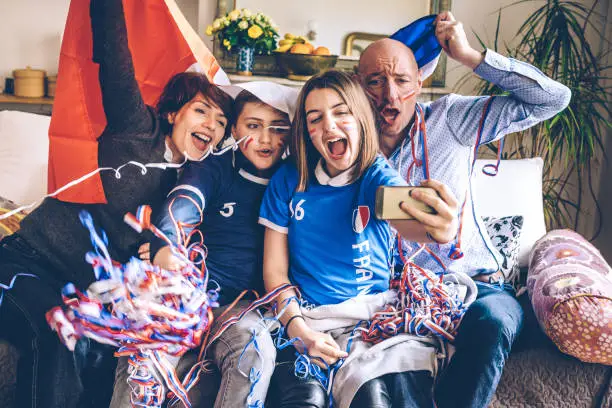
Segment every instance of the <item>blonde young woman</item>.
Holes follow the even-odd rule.
[[[372,381],[391,373],[418,372],[423,374],[413,388],[432,387],[432,374],[435,370],[435,342],[418,340],[405,333],[371,347],[355,338],[347,353],[348,336],[357,322],[370,319],[372,314],[394,300],[395,293],[389,290],[391,250],[396,230],[412,241],[423,242],[432,238],[439,242],[450,242],[457,233],[457,202],[447,187],[431,179],[425,183],[439,192],[439,198],[430,198],[416,192],[413,196],[436,209],[437,215],[430,215],[402,204],[401,208],[417,220],[388,222],[374,218],[375,192],[379,186],[407,185],[378,153],[378,140],[372,111],[361,86],[348,75],[337,71],[329,71],[307,81],[300,94],[290,145],[293,161],[280,168],[271,180],[262,203],[259,222],[266,227],[264,250],[264,282],[268,291],[288,282],[297,286],[307,307],[291,301],[281,319],[290,338],[300,337],[301,350],[330,364],[346,359],[335,376],[332,394],[338,406],[374,406],[379,388],[371,388]],[[270,406],[325,406],[327,398],[323,389],[314,382],[303,382],[292,375],[293,364],[280,364],[270,389]],[[396,389],[411,395],[410,377]],[[279,298],[279,304],[297,293],[288,293]],[[381,351],[374,357],[364,358],[370,350]],[[425,390],[423,398],[431,403],[431,392]]]

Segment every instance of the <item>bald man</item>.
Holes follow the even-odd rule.
[[[437,407],[487,407],[494,393],[506,359],[522,325],[523,316],[512,286],[506,283],[500,254],[491,243],[481,219],[473,207],[470,184],[471,166],[480,120],[489,103],[480,144],[489,143],[500,139],[507,134],[525,129],[553,116],[567,106],[571,97],[570,89],[545,76],[533,66],[498,54],[491,50],[480,52],[470,46],[461,23],[456,21],[449,11],[438,15],[435,21],[435,35],[449,57],[472,69],[475,74],[496,85],[509,94],[495,97],[468,97],[451,94],[429,104],[416,102],[421,90],[422,74],[411,50],[401,42],[385,39],[372,43],[362,54],[358,69],[359,77],[376,110],[380,128],[380,143],[382,152],[411,185],[427,184],[423,163],[415,162],[428,156],[429,178],[438,180],[450,187],[461,204],[466,200],[461,224],[460,241],[456,240],[453,244],[428,246],[438,259],[424,252],[415,257],[416,263],[434,271],[464,272],[473,278],[479,289],[478,297],[465,314],[455,341],[456,353],[446,370],[438,377],[436,388]],[[419,247],[405,242],[403,249],[409,253]],[[426,144],[428,155],[424,154]]]

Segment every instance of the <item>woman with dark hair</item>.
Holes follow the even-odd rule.
[[[258,224],[259,208],[269,180],[281,163],[281,159],[286,150],[297,94],[295,89],[268,82],[251,82],[230,87],[232,95],[238,91],[234,104],[235,123],[231,129],[235,140],[243,140],[234,152],[210,158],[202,162],[189,162],[153,222],[175,245],[182,241],[176,230],[175,223],[184,226],[181,233],[188,237],[195,230],[201,233],[203,245],[207,248],[206,265],[211,289],[218,285],[218,307],[212,310],[214,318],[210,333],[216,340],[206,345],[208,351],[204,357],[215,364],[220,374],[220,384],[215,388],[217,376],[205,374],[189,392],[190,403],[195,407],[213,405],[217,408],[256,406],[258,401],[264,401],[275,362],[275,346],[258,310],[246,311],[255,297],[255,293],[263,293],[262,263],[264,227]],[[121,357],[118,362],[111,408],[129,408],[134,394],[132,388],[138,389],[130,378],[128,358]],[[168,270],[180,270],[182,262],[164,240],[154,239],[151,243],[151,258],[154,264]],[[197,362],[199,349],[190,351],[180,358],[171,357],[166,361],[173,366],[180,381]],[[220,332],[227,320],[244,312],[244,316],[235,324]]]
[[[112,172],[100,173],[107,203],[87,205],[63,202],[49,197],[34,211],[22,221],[20,231],[0,241],[0,283],[14,287],[4,292],[0,312],[1,336],[20,350],[17,383],[16,407],[68,407],[83,406],[79,401],[83,389],[74,353],[63,345],[47,324],[45,313],[51,308],[62,304],[61,288],[70,281],[78,288],[85,289],[95,280],[92,268],[85,260],[85,254],[92,249],[88,231],[80,224],[79,213],[84,209],[91,214],[97,228],[106,231],[112,258],[120,262],[127,261],[143,242],[143,238],[123,222],[123,215],[145,203],[157,209],[177,180],[176,170],[149,167],[144,175],[138,166],[128,166],[121,170],[121,179]],[[100,65],[99,78],[107,124],[99,139],[98,166],[116,168],[130,161],[145,163],[181,163],[185,158],[199,159],[228,135],[231,122],[231,98],[207,80],[205,76],[195,73],[181,73],[172,78],[165,88],[156,109],[145,105],[136,82],[127,36],[121,0],[92,0],[90,9],[93,34],[93,59]]]

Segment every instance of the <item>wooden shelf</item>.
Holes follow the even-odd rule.
[[[49,97],[35,98],[18,97],[18,96],[7,94],[0,94],[0,103],[10,103],[21,104],[52,105],[54,100],[55,99]]]
[[[52,112],[53,104],[53,98],[44,97],[40,98],[28,98],[5,94],[0,94],[0,111],[7,110],[12,110],[45,115],[50,116]]]

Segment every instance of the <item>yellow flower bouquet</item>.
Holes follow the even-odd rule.
[[[246,47],[253,48],[255,54],[260,55],[268,54],[276,48],[276,43],[279,36],[277,27],[271,18],[261,13],[254,13],[247,9],[235,9],[224,16],[216,19],[206,28],[206,35],[217,37],[220,43],[226,50],[230,52],[240,47]]]

